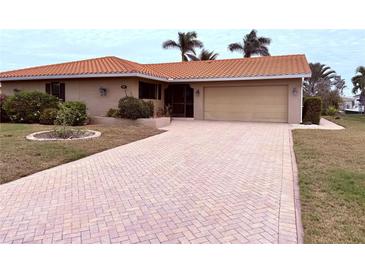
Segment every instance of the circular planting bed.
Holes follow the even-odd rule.
[[[96,138],[101,136],[101,132],[92,130],[76,130],[68,131],[63,138],[55,131],[53,130],[49,130],[51,131],[42,131],[33,133],[26,136],[26,139],[30,140],[39,141],[52,141],[73,140],[82,140]]]

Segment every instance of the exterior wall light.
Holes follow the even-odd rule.
[[[292,93],[295,97],[298,93],[298,90],[295,86],[292,90]]]
[[[102,87],[100,87],[99,90],[100,96],[106,96],[107,94],[107,89]]]
[[[195,93],[198,97],[200,94],[200,90],[198,88],[195,92]]]
[[[124,92],[126,97],[128,96],[127,93],[127,85],[122,85],[120,86],[121,88]]]

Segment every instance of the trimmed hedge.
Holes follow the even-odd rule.
[[[40,116],[40,124],[51,125],[53,125],[57,117],[58,109],[56,108],[47,108],[43,110]]]
[[[319,125],[321,116],[322,106],[322,101],[320,97],[306,97],[305,99],[304,97],[303,117],[303,122],[304,124],[308,123],[317,124]]]
[[[12,122],[23,123],[38,123],[42,111],[47,108],[58,108],[59,100],[58,98],[43,92],[33,91],[22,91],[14,95],[9,96],[4,100],[3,108],[6,112]]]
[[[85,103],[77,101],[68,101],[61,104],[60,105],[55,122],[55,124],[59,125],[70,126],[79,126],[84,125],[87,119],[86,107]]]
[[[8,96],[6,96],[2,94],[0,94],[0,122],[6,122],[10,121],[10,120],[6,112],[3,108],[3,105],[7,97]]]
[[[121,98],[118,105],[120,117],[123,118],[135,120],[139,118],[148,118],[152,116],[153,116],[153,103],[151,102],[146,102],[141,99],[139,99],[132,97],[126,96],[128,97]]]

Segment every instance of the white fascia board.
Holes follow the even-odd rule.
[[[62,75],[44,76],[22,77],[0,78],[0,81],[6,81],[29,80],[35,80],[58,79],[64,79],[87,78],[100,78],[123,77],[137,77],[166,82],[173,82],[181,83],[183,82],[187,83],[192,82],[201,82],[224,81],[229,81],[252,80],[261,80],[278,79],[282,79],[303,78],[310,77],[310,74],[293,74],[281,75],[263,76],[243,77],[209,78],[202,78],[180,79],[169,79],[137,73],[111,73],[107,74],[90,74],[68,75]]]
[[[120,77],[124,78],[129,77],[138,77],[155,80],[167,82],[167,79],[138,73],[108,73],[106,74],[86,74],[64,75],[56,75],[38,76],[22,77],[0,78],[0,81],[7,81],[28,80],[43,80],[62,79],[69,79],[90,78],[116,78]]]
[[[309,77],[307,76],[311,74],[290,74],[286,75],[262,76],[245,77],[217,78],[202,78],[182,79],[176,79],[170,81],[172,82],[200,82],[221,81],[230,81],[251,80],[260,80],[281,79],[285,79],[300,78]]]

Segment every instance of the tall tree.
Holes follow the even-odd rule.
[[[323,83],[331,80],[336,76],[336,72],[330,68],[330,67],[320,63],[311,63],[309,64],[311,71],[311,77],[305,80],[304,85],[304,94],[307,96],[313,96],[317,94],[319,90]]]
[[[271,39],[266,37],[259,37],[257,36],[257,32],[256,30],[252,30],[252,31],[244,36],[243,41],[242,43],[238,42],[239,43],[232,43],[228,45],[228,49],[232,52],[236,51],[242,53],[245,57],[249,58],[253,55],[266,56],[270,56],[268,48],[271,42]]]
[[[189,57],[191,61],[198,61],[211,60],[215,60],[217,58],[218,54],[219,53],[214,53],[214,51],[209,51],[205,49],[203,49],[199,54],[197,57],[195,54],[186,53],[188,54],[185,54]]]
[[[359,66],[356,70],[356,75],[351,79],[353,84],[353,88],[352,91],[355,95],[358,92],[364,96],[365,96],[365,66]]]
[[[179,49],[181,53],[181,57],[182,61],[188,61],[187,54],[187,53],[191,53],[196,54],[195,49],[196,48],[201,48],[203,47],[203,43],[199,40],[197,38],[197,33],[194,31],[190,32],[178,32],[178,41],[170,40],[163,42],[162,46],[164,49],[168,49],[172,48]]]

